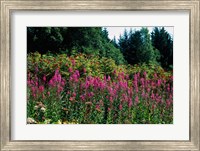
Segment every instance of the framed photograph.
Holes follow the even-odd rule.
[[[1,108],[0,112],[1,150],[108,150],[200,150],[199,139],[199,74],[199,46],[200,30],[199,0],[193,1],[105,1],[101,0],[97,1],[55,1],[1,0],[1,19],[0,78],[0,92]]]

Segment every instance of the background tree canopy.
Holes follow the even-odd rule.
[[[168,32],[163,27],[161,28],[155,27],[151,34],[149,32],[147,28],[143,28],[140,30],[133,31],[129,31],[125,30],[123,36],[122,34],[118,40],[115,38],[111,40],[108,36],[108,32],[106,28],[98,27],[27,27],[27,49],[28,53],[33,52],[38,52],[42,54],[48,53],[55,54],[65,53],[69,55],[73,55],[79,53],[83,53],[91,55],[97,55],[101,57],[105,57],[113,59],[118,64],[132,64],[147,63],[152,62],[160,65],[165,68],[170,68],[173,64],[173,42],[172,38]]]

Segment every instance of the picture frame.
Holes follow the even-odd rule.
[[[0,128],[1,134],[0,138],[1,142],[0,149],[5,151],[8,150],[200,150],[199,129],[200,129],[199,120],[200,119],[199,112],[199,89],[200,83],[199,78],[200,74],[199,69],[200,64],[199,51],[199,44],[200,33],[199,35],[200,9],[199,0],[185,1],[176,1],[174,0],[170,1],[166,0],[158,1],[135,1],[137,0],[113,1],[100,0],[94,1],[67,1],[69,0],[61,1],[60,0],[54,1],[44,1],[14,0],[16,1],[8,0],[1,0],[1,26],[0,24],[1,32],[0,41],[1,39],[0,58],[0,104],[1,108],[0,113]],[[168,11],[177,10],[175,11],[184,10],[188,10],[190,13],[190,28],[189,35],[190,39],[189,66],[189,86],[190,92],[189,107],[190,111],[189,114],[190,122],[189,131],[190,137],[189,141],[149,141],[132,140],[124,141],[126,140],[119,141],[107,140],[95,141],[97,140],[87,141],[83,140],[75,141],[72,140],[68,141],[36,141],[38,140],[30,141],[23,141],[11,140],[11,92],[12,84],[11,79],[12,69],[10,64],[11,60],[10,53],[11,55],[11,22],[10,20],[12,11],[16,10],[43,10],[41,11],[50,10],[111,10],[148,11],[164,10]]]

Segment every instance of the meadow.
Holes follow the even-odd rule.
[[[172,70],[165,70],[160,66],[153,63],[149,63],[118,65],[112,58],[100,57],[96,55],[88,55],[81,53],[75,55],[59,54],[55,55],[47,54],[41,54],[37,52],[27,54],[27,122],[34,124],[173,124],[173,74]]]

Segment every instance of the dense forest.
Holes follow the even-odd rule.
[[[172,68],[173,64],[173,40],[170,34],[166,31],[164,27],[160,28],[156,26],[150,34],[147,28],[141,28],[141,30],[131,30],[129,31],[125,30],[118,40],[114,39],[109,39],[108,32],[106,28],[98,27],[75,27],[77,28],[71,27],[27,27],[27,48],[28,52],[38,52],[42,54],[49,53],[54,54],[58,54],[65,53],[68,55],[73,55],[78,53],[82,53],[92,55],[96,55],[100,57],[104,57],[111,58],[118,64],[131,64],[131,65],[143,63],[150,63],[148,62],[156,63],[160,65],[164,68]]]

